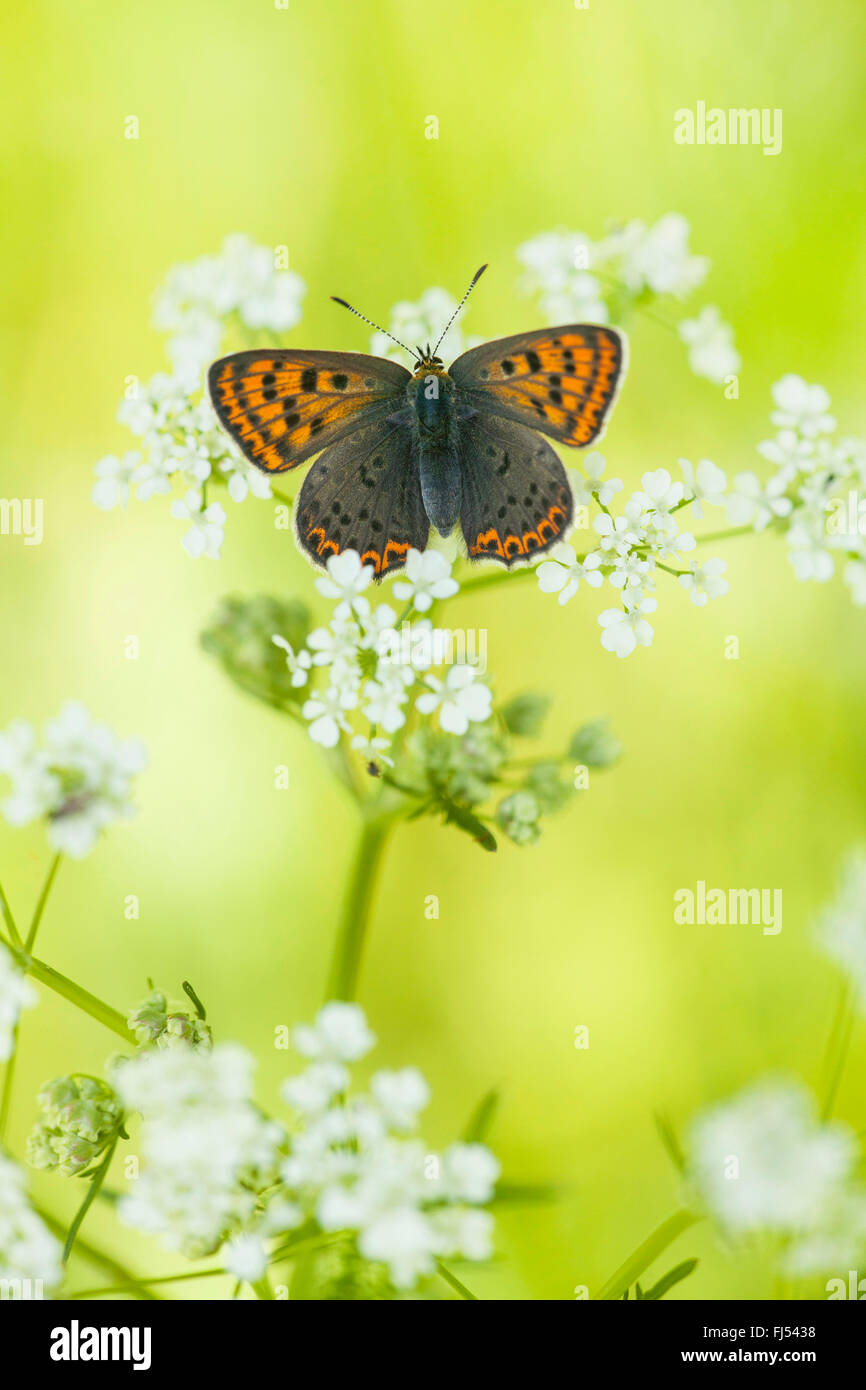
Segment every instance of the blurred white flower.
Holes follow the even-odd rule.
[[[786,536],[791,564],[799,581],[826,582],[832,578],[835,568],[834,559],[828,548],[828,537],[825,529],[823,516],[815,517],[804,509],[795,514]]]
[[[225,511],[219,503],[211,503],[203,508],[203,498],[201,492],[190,489],[182,500],[177,499],[171,504],[170,513],[175,519],[189,521],[190,528],[181,540],[184,548],[193,559],[205,556],[209,558],[218,558],[224,537]]]
[[[371,1092],[389,1127],[398,1131],[410,1130],[415,1127],[419,1113],[427,1106],[431,1094],[429,1085],[420,1071],[412,1067],[406,1067],[398,1071],[379,1071],[373,1075],[370,1085]]]
[[[408,553],[405,567],[400,579],[394,581],[393,596],[402,602],[412,601],[414,609],[420,612],[428,611],[435,600],[451,597],[458,592],[459,585],[451,576],[451,565],[443,554],[435,550],[419,551],[411,547]]]
[[[438,710],[440,727],[445,731],[458,735],[465,735],[470,722],[482,722],[489,717],[492,701],[491,691],[477,676],[475,669],[465,664],[457,664],[450,668],[443,682],[433,676],[426,677],[429,689],[416,698],[416,707],[424,714],[429,715]]]
[[[687,458],[679,458],[679,464],[685,480],[686,493],[693,498],[691,510],[693,515],[700,520],[703,516],[702,502],[715,506],[724,505],[727,480],[724,472],[708,459],[700,459],[696,469]]]
[[[726,1233],[735,1237],[762,1231],[793,1234],[815,1228],[824,1209],[846,1185],[856,1161],[857,1147],[853,1133],[840,1123],[820,1123],[812,1094],[797,1080],[768,1077],[752,1084],[729,1100],[700,1115],[692,1124],[687,1143],[687,1174],[704,1205]]]
[[[293,1046],[300,1055],[315,1060],[326,1060],[336,1062],[355,1062],[367,1054],[376,1044],[376,1037],[369,1028],[363,1011],[358,1005],[336,1001],[327,1004],[320,1009],[313,1025],[301,1025],[295,1029],[293,1036]]]
[[[857,1007],[861,1014],[866,1014],[866,849],[861,848],[850,852],[843,864],[835,897],[819,914],[815,935],[818,946],[848,977],[853,987]]]
[[[94,471],[98,480],[94,485],[91,494],[92,502],[102,510],[110,510],[116,506],[126,507],[130,498],[133,477],[141,462],[141,454],[137,451],[130,451],[119,457],[112,455],[106,456],[95,465]]]
[[[18,720],[0,735],[0,772],[12,781],[12,791],[0,808],[11,825],[20,826],[45,817],[51,847],[80,859],[92,849],[102,831],[113,822],[136,814],[130,799],[132,778],[146,766],[145,746],[137,739],[118,740],[107,726],[93,722],[85,707],[73,701],[64,705],[59,716],[46,724],[41,745],[30,725]]]
[[[31,1281],[29,1297],[38,1298],[56,1288],[62,1279],[61,1247],[28,1202],[25,1172],[0,1149],[0,1280]]]
[[[776,382],[771,389],[777,409],[770,417],[772,423],[779,429],[792,429],[807,437],[830,433],[835,429],[836,421],[828,412],[832,399],[821,385],[810,385],[800,376],[789,373]]]
[[[287,640],[276,633],[271,639],[272,643],[286,652],[286,665],[291,674],[291,683],[293,687],[299,688],[305,685],[307,681],[312,662],[311,653],[304,647],[297,655]]]
[[[693,372],[717,384],[721,384],[727,376],[738,373],[741,366],[741,358],[734,345],[734,332],[732,327],[722,320],[719,309],[712,304],[704,307],[696,318],[682,320],[677,327],[678,334],[688,347],[689,364]]]
[[[621,257],[620,273],[625,284],[636,294],[647,288],[658,294],[669,293],[682,298],[702,282],[708,273],[710,263],[708,258],[690,255],[688,248],[690,229],[688,221],[680,214],[668,213],[649,228],[640,220],[634,220],[608,238],[606,244],[610,252]]]
[[[264,1244],[260,1236],[252,1234],[238,1235],[227,1243],[223,1258],[224,1268],[238,1279],[253,1283],[261,1278],[266,1272],[268,1261]]]
[[[733,491],[727,498],[728,519],[735,525],[753,525],[756,531],[763,531],[774,518],[788,516],[794,503],[785,494],[787,484],[783,477],[771,478],[766,484],[762,484],[754,472],[742,472],[734,476]]]
[[[709,599],[720,597],[729,591],[729,582],[723,577],[728,563],[719,558],[711,558],[700,564],[696,561],[690,562],[690,573],[678,576],[678,582],[689,594],[691,602],[697,606],[705,606]]]
[[[550,558],[539,564],[536,570],[539,588],[542,592],[558,594],[558,603],[564,606],[578,590],[581,580],[594,589],[601,586],[603,578],[599,568],[602,558],[600,552],[591,552],[580,562],[572,546],[562,541],[550,551]]]
[[[605,458],[597,451],[593,451],[583,457],[583,475],[572,469],[568,471],[574,500],[579,505],[588,506],[595,496],[602,507],[609,507],[617,493],[623,490],[624,483],[615,477],[602,482],[602,476],[606,466]]]
[[[38,1002],[38,993],[16,964],[11,954],[4,945],[0,942],[0,1063],[9,1062],[15,1050],[16,1030],[21,1012],[26,1009],[32,1009]]]

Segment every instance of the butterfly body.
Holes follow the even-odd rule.
[[[294,522],[300,544],[314,561],[323,566],[330,555],[354,548],[379,578],[404,565],[410,548],[425,550],[431,527],[446,537],[459,522],[470,560],[493,559],[510,567],[548,549],[568,531],[573,515],[572,495],[562,463],[544,435],[572,447],[584,447],[599,438],[624,368],[625,341],[607,326],[569,325],[499,339],[467,351],[447,369],[435,353],[418,351],[414,372],[388,359],[353,353],[289,350],[240,352],[215,362],[208,373],[211,397],[219,419],[250,461],[267,473],[285,472],[319,452],[299,494]]]

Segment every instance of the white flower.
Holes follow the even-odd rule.
[[[143,1160],[140,1174],[120,1202],[117,1213],[124,1224],[161,1236],[165,1245],[195,1258],[216,1249],[222,1241],[243,1231],[255,1214],[258,1192],[267,1190],[275,1181],[280,1145],[285,1137],[282,1127],[264,1118],[252,1102],[253,1057],[234,1044],[219,1044],[211,1051],[180,1049],[146,1051],[115,1067],[111,1078],[127,1109],[143,1115],[138,1148]],[[250,1246],[241,1246],[242,1251],[251,1259]]]
[[[656,600],[650,597],[642,597],[640,601],[623,609],[618,608],[605,610],[599,615],[598,622],[602,628],[601,643],[606,650],[614,652],[620,659],[630,655],[638,645],[649,646],[653,638],[653,630],[645,615],[656,610],[657,605]]]
[[[443,554],[435,550],[419,551],[411,547],[408,553],[403,576],[393,584],[394,597],[403,602],[412,601],[414,609],[420,612],[427,612],[435,600],[451,597],[458,592],[459,584],[450,577],[451,566]]]
[[[790,499],[784,495],[787,485],[784,477],[775,477],[763,486],[754,472],[743,472],[734,476],[733,491],[727,498],[728,517],[734,525],[753,525],[756,531],[763,531],[775,517],[783,517],[789,515],[793,505]]]
[[[861,1014],[866,1014],[866,850],[858,849],[848,855],[844,863],[835,899],[819,914],[816,931],[816,940],[819,946],[848,976],[854,988],[857,1006]]]
[[[757,445],[757,452],[768,461],[775,465],[786,480],[792,480],[799,472],[809,470],[812,466],[815,454],[815,440],[801,437],[794,429],[784,429],[779,432],[774,440],[763,441]]]
[[[646,522],[644,508],[648,499],[642,494],[636,492],[626,503],[622,514],[614,518],[606,513],[594,519],[593,526],[600,539],[602,552],[624,555],[634,547],[643,545],[647,543]]]
[[[391,742],[385,737],[368,737],[362,734],[352,736],[351,747],[356,750],[365,761],[376,764],[384,764],[390,767],[394,767],[394,760],[386,755]]]
[[[98,480],[94,485],[91,494],[92,502],[102,510],[110,510],[116,506],[126,507],[130,498],[133,477],[141,461],[141,454],[135,450],[124,454],[121,458],[110,454],[96,463],[94,471]]]
[[[30,1281],[29,1297],[38,1298],[54,1289],[62,1280],[61,1246],[30,1205],[27,1195],[26,1176],[23,1170],[0,1150],[0,1280]],[[22,1286],[22,1297],[28,1297],[28,1284]]]
[[[286,663],[291,675],[291,683],[294,688],[305,686],[312,663],[312,657],[309,651],[304,647],[297,655],[286,639],[276,633],[271,639],[272,643],[285,651],[286,655]]]
[[[422,1276],[432,1272],[435,1266],[434,1256],[438,1246],[435,1229],[424,1214],[411,1206],[387,1209],[364,1225],[358,1240],[358,1249],[367,1259],[381,1262],[387,1265],[392,1282],[398,1289],[412,1287]]]
[[[550,553],[550,558],[539,565],[536,570],[540,591],[547,593],[558,593],[558,603],[564,606],[577,591],[581,581],[596,589],[603,583],[603,577],[599,568],[602,558],[600,552],[591,552],[581,562],[572,547],[562,541]]]
[[[302,1025],[295,1029],[293,1036],[293,1045],[301,1055],[314,1060],[326,1060],[340,1062],[355,1062],[376,1046],[376,1036],[369,1030],[363,1010],[357,1005],[335,1001],[327,1004],[320,1009],[313,1025]]]
[[[339,741],[340,731],[350,733],[350,726],[346,719],[346,712],[357,705],[357,697],[351,691],[332,685],[322,691],[318,691],[302,706],[302,715],[311,722],[308,732],[313,741],[327,748],[335,747]]]
[[[475,1203],[485,1203],[492,1199],[496,1182],[501,1174],[501,1166],[493,1154],[483,1145],[475,1143],[454,1143],[444,1151],[442,1166],[442,1186],[451,1200]]]
[[[772,386],[772,397],[778,409],[770,417],[772,423],[780,429],[792,429],[807,437],[833,432],[836,425],[835,419],[827,413],[831,403],[830,396],[821,385],[808,385],[803,378],[795,374],[787,374]]]
[[[470,665],[458,664],[448,670],[444,683],[432,676],[426,677],[430,689],[417,697],[416,706],[422,714],[430,715],[438,709],[440,726],[444,731],[460,735],[465,734],[470,722],[483,722],[489,717],[492,700],[492,694],[488,687],[476,678],[477,673]]]
[[[700,565],[695,560],[690,563],[690,572],[679,576],[679,583],[689,594],[691,602],[697,606],[705,606],[708,600],[725,595],[729,589],[729,583],[723,576],[727,568],[727,561],[713,557]]]
[[[619,479],[614,478],[601,482],[606,465],[604,457],[597,451],[592,451],[583,458],[584,475],[569,470],[573,496],[576,503],[587,507],[595,496],[602,507],[609,507],[617,493],[623,490],[624,483]]]
[[[662,517],[666,516],[683,500],[685,493],[684,485],[679,482],[673,482],[670,473],[665,468],[643,473],[641,480],[643,491],[648,501],[648,509]]]
[[[237,1278],[251,1283],[261,1278],[267,1269],[268,1260],[264,1245],[260,1237],[251,1234],[237,1236],[228,1242],[223,1257],[223,1263],[226,1270]]]
[[[678,334],[688,347],[689,365],[695,374],[706,378],[720,385],[728,376],[740,372],[741,358],[734,345],[733,328],[722,320],[719,309],[713,305],[705,306],[696,318],[682,320],[678,326]]]
[[[0,1062],[4,1063],[10,1060],[15,1050],[16,1030],[21,1011],[32,1008],[38,1003],[38,994],[22,972],[16,965],[11,953],[0,943]]]
[[[334,1099],[347,1089],[349,1082],[349,1071],[339,1062],[325,1060],[315,1062],[303,1073],[286,1081],[281,1088],[281,1096],[287,1104],[304,1114],[315,1114],[327,1109]]]
[[[228,494],[234,503],[242,503],[249,494],[264,501],[272,496],[270,480],[261,470],[250,465],[243,460],[227,457],[220,465],[220,472],[228,478]]]
[[[802,581],[827,582],[833,575],[835,566],[833,557],[829,551],[827,534],[823,524],[823,516],[817,517],[810,516],[808,512],[801,512],[795,515],[786,537],[789,548],[789,557],[797,578]]]
[[[46,724],[41,747],[31,726],[17,720],[5,733],[0,733],[0,771],[12,781],[12,791],[0,808],[8,821],[17,827],[46,817],[50,844],[57,850],[79,859],[90,851],[103,829],[116,820],[131,817],[135,812],[130,800],[131,780],[146,765],[146,753],[139,739],[120,740],[104,725],[94,723],[83,705],[68,701],[60,715]]]
[[[708,459],[699,460],[696,470],[688,459],[680,458],[679,464],[685,480],[687,494],[692,497],[692,513],[697,518],[703,518],[702,502],[706,502],[711,505],[718,506],[724,505],[727,480],[724,472]]]
[[[855,1163],[857,1150],[854,1134],[841,1124],[819,1122],[814,1100],[802,1083],[784,1078],[765,1078],[699,1117],[692,1125],[687,1147],[689,1176],[705,1205],[729,1236],[740,1236],[759,1231],[790,1233],[812,1228],[821,1212],[848,1179]]]
[[[194,558],[205,556],[218,559],[224,535],[225,511],[219,503],[212,503],[203,509],[201,492],[189,490],[183,500],[176,499],[170,507],[171,515],[176,519],[190,521],[190,528],[183,538],[182,543],[188,554]]]
[[[389,1127],[398,1131],[410,1130],[415,1127],[419,1113],[427,1106],[431,1094],[429,1085],[421,1072],[414,1067],[406,1067],[398,1071],[380,1071],[374,1074],[370,1084],[371,1091],[382,1112]]]
[[[647,230],[644,223],[634,220],[608,241],[622,256],[622,279],[635,294],[647,287],[657,294],[668,293],[682,297],[702,282],[709,269],[709,259],[690,255],[688,249],[690,229],[687,220],[679,214],[669,212]]]
[[[372,725],[383,728],[386,733],[393,734],[406,723],[405,706],[408,700],[407,681],[412,679],[411,672],[391,665],[384,659],[379,666],[379,679],[367,681],[364,690],[365,703],[362,712]]]
[[[370,565],[362,565],[359,553],[355,550],[350,549],[329,557],[326,565],[327,577],[320,577],[315,580],[315,588],[327,598],[339,600],[334,615],[339,618],[346,616],[359,596],[368,586],[374,576],[374,568]]]
[[[528,293],[540,293],[542,312],[549,323],[574,321],[608,322],[608,311],[599,281],[587,268],[596,261],[595,250],[588,238],[579,232],[555,231],[541,234],[517,248],[517,258],[526,268],[523,283]]]

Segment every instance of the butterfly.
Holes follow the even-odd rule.
[[[436,350],[486,267],[480,267],[434,348],[405,349],[415,360],[412,372],[395,361],[361,353],[287,349],[242,351],[219,359],[208,370],[209,391],[219,421],[247,458],[269,475],[284,472],[319,454],[302,485],[294,513],[298,541],[314,562],[325,567],[328,558],[351,548],[381,577],[404,566],[410,549],[425,550],[432,528],[447,537],[459,522],[470,560],[495,560],[509,567],[547,550],[564,536],[573,519],[573,498],[563,464],[545,437],[582,449],[599,438],[623,374],[626,350],[624,336],[607,326],[575,324],[532,331],[488,342],[464,352],[447,370]],[[334,295],[336,301],[374,327],[374,322]]]

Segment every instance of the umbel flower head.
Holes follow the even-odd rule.
[[[106,1082],[93,1077],[69,1075],[55,1079],[43,1086],[38,1096],[42,1117],[29,1136],[27,1143],[27,1157],[32,1166],[41,1169],[55,1169],[68,1177],[83,1173],[117,1136],[122,1119],[122,1111],[115,1092]]]
[[[140,1049],[155,1047],[159,1049],[186,1048],[209,1050],[213,1042],[211,1030],[202,1017],[194,1017],[180,1009],[169,1009],[166,994],[154,988],[143,1002],[128,1013],[128,1023]]]
[[[136,814],[131,800],[132,780],[146,765],[145,746],[137,739],[119,740],[107,726],[95,722],[82,704],[71,702],[64,705],[59,716],[47,722],[41,742],[30,724],[18,719],[0,737],[0,770],[11,782],[11,792],[0,805],[0,809],[11,825],[22,826],[38,819],[45,819],[51,847],[78,859],[88,854],[107,825]]]

